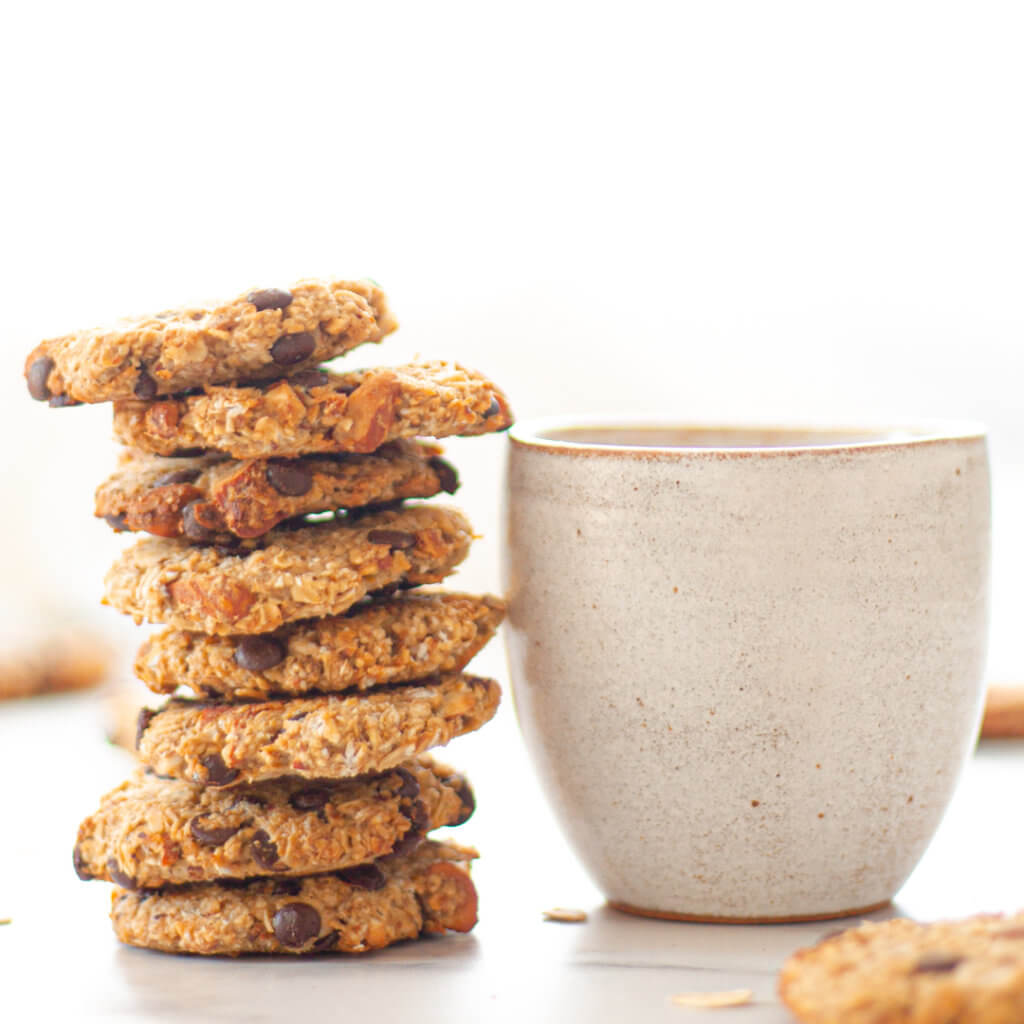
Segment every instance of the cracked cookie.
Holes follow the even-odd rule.
[[[212,882],[149,893],[114,890],[111,917],[117,937],[124,943],[167,952],[205,954],[363,952],[429,933],[469,931],[477,921],[477,895],[469,874],[469,862],[477,856],[473,849],[427,841],[412,852],[337,873],[298,878],[260,879],[232,884]]]
[[[466,821],[475,806],[467,781],[452,770],[424,755],[380,776],[342,781],[285,779],[226,790],[200,787],[138,769],[130,779],[102,798],[99,809],[81,823],[74,851],[74,866],[80,878],[111,881],[127,889],[142,889],[234,878],[317,874],[349,868],[416,845],[429,830]]]
[[[114,435],[127,446],[167,456],[189,449],[210,449],[225,452],[238,459],[299,456],[312,453],[343,452],[367,453],[396,438],[422,436],[438,438],[454,435],[476,435],[507,429],[513,420],[504,394],[483,375],[450,362],[435,361],[396,367],[382,367],[338,374],[315,370],[265,385],[207,387],[203,393],[152,401],[118,401],[114,408]]]
[[[460,671],[492,637],[504,615],[504,603],[496,597],[416,591],[357,604],[345,615],[296,622],[267,635],[218,636],[170,629],[149,638],[140,648],[135,663],[136,674],[153,692],[171,694],[181,685],[190,688],[198,697],[236,700],[368,689],[383,684],[415,680],[439,672]]]
[[[182,539],[145,538],[123,552],[106,575],[104,602],[135,618],[185,629],[217,634],[264,633],[299,619],[341,614],[368,594],[390,585],[440,582],[467,556],[472,528],[456,509],[423,505],[391,510],[337,522],[316,523],[293,529],[279,527],[255,541],[243,542],[234,548],[194,545]]]
[[[293,459],[231,460],[215,455],[175,459],[127,451],[118,470],[95,491],[95,516],[105,519],[115,530],[144,531],[160,537],[184,537],[199,541],[231,535],[243,538],[259,537],[284,520],[312,513],[390,503],[409,498],[427,498],[444,491],[452,495],[458,487],[456,470],[440,457],[440,447],[406,440],[390,442],[371,454],[316,455]]]
[[[248,379],[267,379],[300,372],[367,342],[378,342],[398,327],[381,289],[370,281],[328,281],[304,280],[286,289],[268,288],[253,290],[231,301],[208,308],[183,308],[131,319],[109,327],[84,330],[42,342],[27,357],[24,374],[32,398],[60,405],[128,399],[150,399],[206,385]]]
[[[431,748],[445,744],[458,735],[474,731],[493,717],[500,699],[500,687],[492,680],[465,674],[448,674],[412,683],[394,685],[352,696],[328,695],[282,700],[234,704],[172,699],[156,712],[145,708],[140,715],[137,747],[141,761],[156,773],[205,786],[223,787],[291,776],[308,779],[343,778],[387,771]]]
[[[990,1024],[1017,1024],[1024,1019],[1024,912],[1011,917],[988,915],[928,925],[899,918],[849,929],[789,958],[779,974],[779,995],[802,1024]]]

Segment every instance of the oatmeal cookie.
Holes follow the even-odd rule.
[[[124,551],[107,573],[104,602],[140,621],[144,620],[212,634],[264,633],[295,620],[341,614],[368,594],[390,585],[439,582],[465,558],[471,541],[471,527],[458,511],[444,507],[423,505],[385,511],[352,520],[304,525],[297,529],[276,528],[257,540],[240,543],[237,547],[197,546],[180,539],[146,538]]]
[[[146,640],[134,662],[137,675],[153,692],[171,694],[181,685],[190,688],[198,697],[232,700],[368,689],[381,684],[409,681],[440,672],[460,671],[491,638],[504,616],[504,603],[496,597],[413,591],[397,596],[358,603],[347,614],[289,624],[269,635],[223,636],[169,629]]]
[[[341,374],[313,371],[265,385],[207,387],[203,393],[150,401],[128,400],[115,403],[114,428],[116,437],[127,446],[167,456],[189,449],[209,449],[226,452],[236,459],[283,457],[336,452],[370,453],[386,442],[400,437],[474,435],[507,429],[513,420],[504,394],[483,375],[453,363],[436,361],[396,367],[382,367]]]
[[[409,498],[429,498],[443,490],[451,494],[458,488],[456,470],[440,457],[440,447],[411,441],[394,441],[369,454],[314,455],[295,459],[260,459],[236,461],[215,455],[176,459],[127,451],[118,470],[95,491],[95,515],[106,520],[115,530],[144,531],[160,537],[185,537],[198,541],[228,537],[253,538],[262,535],[282,521],[312,513],[394,502]]]
[[[208,786],[244,785],[292,775],[306,779],[342,778],[387,771],[433,747],[446,744],[456,736],[476,730],[493,717],[500,698],[500,687],[492,680],[464,674],[448,674],[412,683],[393,685],[353,696],[329,695],[283,700],[233,704],[172,699],[156,712],[146,709],[140,714],[138,748],[140,760],[158,774]]]
[[[111,327],[91,329],[44,341],[32,351],[25,362],[25,376],[31,397],[55,406],[136,398],[149,399],[207,385],[247,379],[267,379],[300,372],[367,342],[378,342],[397,327],[382,290],[371,281],[328,281],[304,280],[286,289],[272,288],[255,289],[231,301],[208,308],[182,308],[124,321]]]
[[[117,937],[124,943],[167,952],[221,955],[277,953],[364,952],[427,933],[468,932],[477,921],[477,897],[468,869],[477,852],[451,843],[424,842],[413,852],[336,873],[299,878],[259,879],[239,883],[211,882],[153,892],[114,890],[111,917]]]
[[[1024,1020],[1024,913],[1011,917],[993,915],[929,924],[900,919],[866,924],[843,932],[794,955],[784,964],[778,981],[782,1000],[803,1024],[969,1024],[1018,1024]]]
[[[111,651],[83,627],[44,627],[13,637],[0,636],[0,700],[28,697],[92,688],[104,680],[110,665]]]
[[[424,755],[380,776],[343,781],[280,780],[223,791],[157,776],[139,768],[129,780],[102,798],[99,810],[81,823],[74,851],[74,866],[80,878],[112,881],[125,888],[142,889],[255,876],[297,876],[335,871],[372,861],[397,849],[413,848],[426,831],[466,821],[473,809],[472,792],[463,778]]]

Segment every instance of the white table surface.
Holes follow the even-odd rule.
[[[639,919],[608,910],[565,846],[537,788],[519,740],[510,699],[483,732],[454,742],[446,757],[469,774],[477,791],[478,811],[454,836],[478,846],[482,855],[473,873],[480,892],[480,923],[472,933],[407,944],[360,957],[206,959],[163,955],[118,945],[106,919],[110,886],[77,881],[70,863],[76,824],[129,770],[132,758],[104,742],[102,708],[97,698],[76,695],[0,705],[0,761],[4,815],[0,833],[0,919],[12,919],[0,928],[0,1021],[222,1022],[327,1021],[423,1022],[535,1021],[699,1021],[780,1024],[791,1019],[774,997],[776,971],[789,952],[836,928],[835,922],[781,926],[693,925]],[[1020,785],[1024,743],[986,743],[971,761],[939,834],[890,911],[923,919],[1024,907],[1024,875],[1018,866],[1021,843]],[[711,1011],[679,1008],[670,1002],[676,992],[751,988],[755,1003],[742,1008]],[[578,907],[590,912],[585,924],[545,923],[541,911],[552,906]],[[473,668],[505,678],[500,643],[475,661]]]

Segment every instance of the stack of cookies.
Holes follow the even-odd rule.
[[[191,691],[139,716],[137,746],[142,766],[81,825],[74,858],[78,876],[115,882],[112,916],[117,937],[135,946],[204,954],[364,951],[427,933],[470,929],[476,921],[476,894],[467,872],[474,850],[424,838],[433,828],[465,822],[474,805],[466,779],[432,759],[427,751],[486,723],[496,711],[500,694],[496,682],[464,673],[464,666],[495,632],[504,612],[498,598],[414,589],[446,578],[467,554],[472,537],[470,523],[453,507],[403,502],[457,489],[457,475],[428,438],[496,432],[512,423],[504,395],[482,375],[445,361],[334,374],[317,365],[364,342],[378,342],[396,326],[381,290],[371,282],[302,282],[289,289],[258,290],[216,308],[179,310],[44,342],[26,361],[31,396],[55,407],[112,400],[116,437],[127,446],[117,472],[96,491],[96,512],[115,529],[149,533],[122,554],[107,575],[105,602],[134,617],[169,627],[144,642],[136,661],[137,675],[157,694]]]

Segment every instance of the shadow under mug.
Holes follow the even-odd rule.
[[[522,733],[548,798],[577,856],[613,906],[652,915],[702,920],[781,921],[860,914],[888,902],[907,878],[937,829],[974,740],[980,715],[988,614],[990,527],[989,469],[984,431],[973,424],[939,424],[899,430],[694,426],[557,420],[522,424],[511,430],[504,531],[504,574],[509,603],[507,640],[514,699]]]

